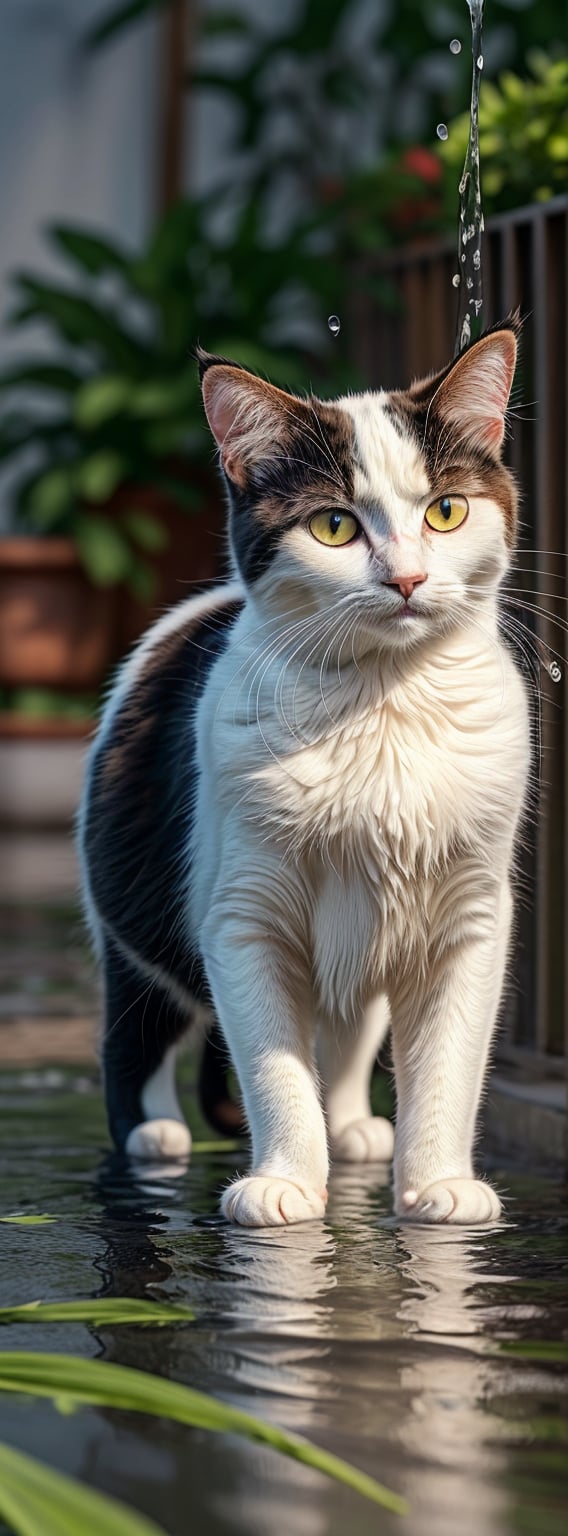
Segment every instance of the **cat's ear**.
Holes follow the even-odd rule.
[[[296,414],[302,407],[302,403],[247,371],[237,364],[198,352],[204,405],[210,429],[220,450],[222,467],[227,475],[237,486],[245,487],[250,469],[261,460],[270,458],[290,433],[290,413]]]
[[[442,425],[448,428],[456,441],[474,450],[498,458],[504,438],[506,412],[515,371],[517,353],[516,324],[489,332],[481,338],[456,360],[433,395],[430,408]]]

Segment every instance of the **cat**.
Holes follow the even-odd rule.
[[[205,411],[219,454],[228,495],[231,580],[182,602],[155,623],[119,672],[90,755],[80,820],[86,904],[104,976],[106,1024],[103,1065],[110,1128],[117,1144],[135,1159],[186,1158],[192,1142],[175,1093],[177,1043],[196,1017],[219,1020],[240,1084],[252,1139],[252,1171],[229,1184],[221,1199],[224,1215],[245,1227],[270,1226],[324,1216],[329,1159],[379,1163],[393,1156],[392,1124],[371,1114],[368,1082],[377,1053],[390,1026],[398,1108],[394,1144],[394,1203],[398,1216],[417,1222],[480,1223],[500,1217],[500,1196],[473,1172],[472,1155],[477,1114],[503,988],[512,928],[511,873],[530,760],[529,710],[524,679],[498,629],[498,594],[514,552],[517,493],[501,455],[520,324],[515,315],[485,333],[442,371],[403,390],[348,395],[331,403],[294,397],[225,359],[198,351]]]

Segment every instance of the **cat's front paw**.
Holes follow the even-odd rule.
[[[154,1161],[188,1158],[191,1147],[191,1136],[188,1128],[184,1121],[166,1118],[143,1121],[131,1131],[128,1137],[125,1150],[130,1157]]]
[[[370,1117],[351,1122],[339,1135],[331,1137],[331,1148],[332,1158],[336,1161],[355,1163],[383,1162],[392,1160],[394,1144],[394,1132],[392,1124],[387,1119],[380,1117]]]
[[[501,1201],[493,1189],[484,1181],[466,1178],[449,1178],[433,1182],[420,1192],[410,1189],[403,1193],[397,1204],[397,1213],[411,1221],[427,1224],[440,1223],[463,1225],[483,1224],[497,1221],[502,1213]]]
[[[283,1178],[260,1175],[254,1175],[234,1182],[223,1194],[221,1204],[223,1214],[231,1221],[246,1227],[261,1227],[283,1225],[321,1218],[324,1214],[327,1197],[326,1191],[319,1193],[310,1187],[293,1182]]]

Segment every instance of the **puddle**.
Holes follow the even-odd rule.
[[[414,1536],[502,1536],[515,1532],[555,1536],[564,1530],[568,1370],[555,1360],[505,1353],[514,1340],[552,1343],[563,1338],[568,1318],[562,1190],[551,1181],[500,1173],[516,1223],[493,1233],[406,1229],[392,1221],[389,1191],[373,1170],[334,1172],[326,1221],[282,1231],[247,1233],[226,1226],[217,1216],[218,1190],[243,1159],[241,1153],[198,1154],[182,1177],[160,1179],[153,1169],[139,1182],[107,1148],[104,1121],[94,1074],[82,1071],[5,1072],[0,1079],[0,1212],[49,1212],[59,1220],[42,1226],[1,1226],[0,1305],[100,1295],[170,1299],[194,1308],[196,1323],[172,1329],[43,1324],[12,1326],[2,1332],[2,1347],[68,1351],[148,1369],[209,1392],[296,1432],[349,1459],[407,1497],[412,1510],[402,1521],[263,1446],[130,1414],[83,1408],[65,1419],[48,1403],[0,1396],[0,1438],[140,1508],[174,1536],[346,1536],[399,1532]]]

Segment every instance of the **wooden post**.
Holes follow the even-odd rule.
[[[161,73],[158,130],[157,209],[159,214],[163,213],[183,195],[185,162],[187,157],[186,135],[185,130],[187,85],[186,81],[191,41],[194,35],[196,5],[194,0],[172,0],[161,19]]]

